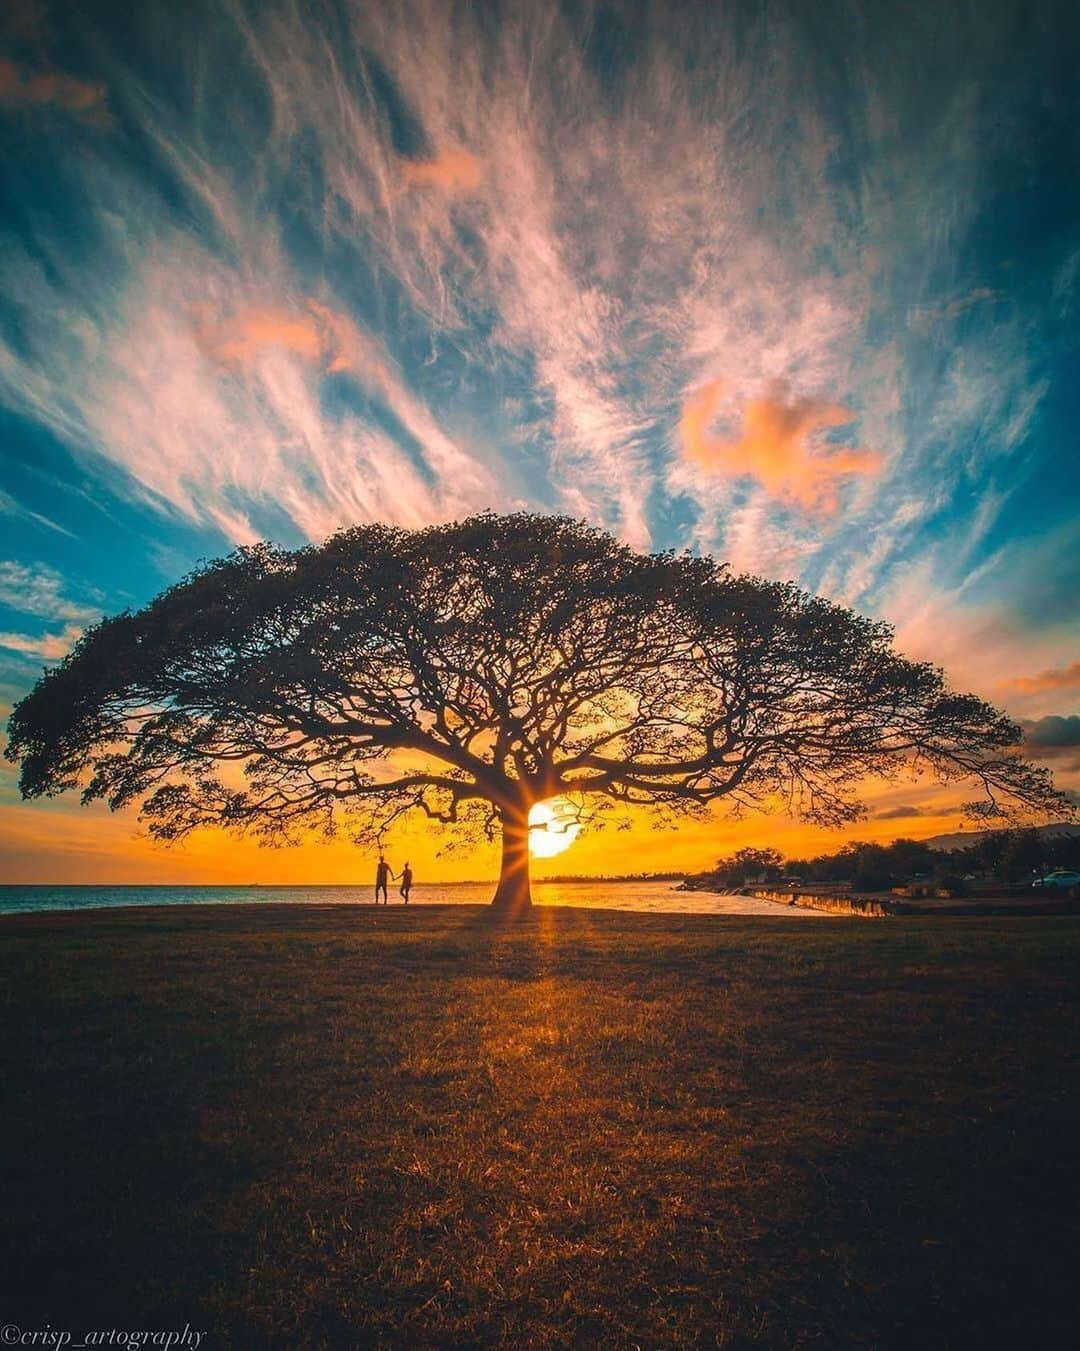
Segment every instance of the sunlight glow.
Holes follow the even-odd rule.
[[[529,841],[530,854],[539,858],[554,857],[569,848],[581,830],[576,808],[566,798],[555,798],[548,801],[536,803],[531,809],[529,819],[530,828]]]

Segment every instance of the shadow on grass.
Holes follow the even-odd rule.
[[[824,925],[542,909],[522,926],[493,926],[483,911],[227,908],[22,918],[4,928],[6,1240],[2,1316],[26,1326],[204,1327],[209,1347],[696,1345],[960,1347],[1050,1341],[1070,1327],[1075,1129],[1076,962],[1080,928],[1073,920]]]

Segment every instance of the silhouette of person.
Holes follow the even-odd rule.
[[[410,863],[406,860],[401,875],[400,893],[406,905],[409,903],[409,896],[413,882],[413,874],[411,868]]]
[[[388,879],[394,876],[386,860],[380,855],[376,871],[375,894],[375,903],[379,904],[379,895],[381,890],[384,905],[388,904],[387,887]]]

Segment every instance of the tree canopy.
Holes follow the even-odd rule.
[[[94,626],[13,711],[6,754],[22,764],[21,790],[28,799],[81,787],[84,802],[102,799],[115,809],[139,802],[152,835],[172,841],[203,825],[221,825],[280,842],[339,828],[370,844],[407,812],[419,811],[440,824],[502,836],[503,866],[495,903],[512,911],[528,907],[528,815],[533,803],[562,795],[584,812],[593,804],[683,813],[724,798],[739,807],[782,807],[819,822],[839,823],[859,815],[858,786],[865,775],[928,771],[941,780],[971,780],[988,812],[1010,804],[1039,812],[1061,807],[1048,775],[1017,755],[1020,727],[978,697],[951,692],[938,669],[897,655],[889,628],[788,585],[737,575],[707,557],[637,554],[601,531],[559,516],[487,514],[414,532],[373,523],[343,531],[322,544],[290,551],[263,543],[203,566],[136,613],[126,612]]]
[[[770,878],[779,876],[783,865],[783,857],[779,851],[770,847],[761,848],[749,846],[738,849],[733,855],[721,857],[707,875],[728,888],[742,886],[747,880],[761,876]]]

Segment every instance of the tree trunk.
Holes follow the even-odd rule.
[[[511,813],[504,810],[502,817],[502,858],[500,876],[492,903],[493,909],[507,918],[516,918],[526,914],[532,909],[529,868],[529,837],[528,814],[527,808],[523,813]]]

